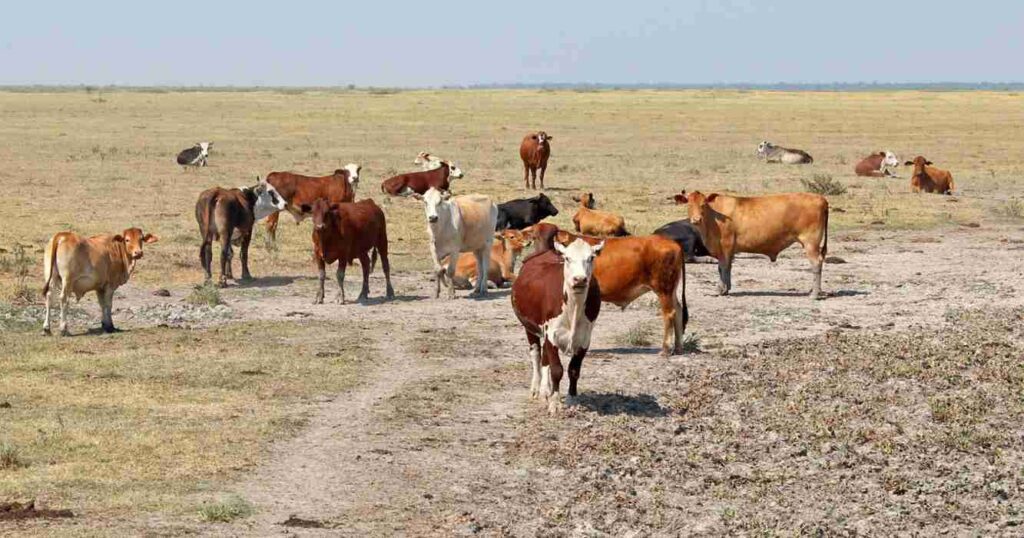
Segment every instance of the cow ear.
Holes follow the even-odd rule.
[[[595,255],[599,254],[603,249],[605,246],[605,241],[602,241],[596,245],[593,246],[593,251]]]
[[[113,241],[116,242],[122,242],[124,241],[124,237],[122,235],[118,234],[113,237]]]
[[[144,243],[154,243],[159,241],[159,237],[154,234],[152,234],[148,233],[144,235],[143,240]]]
[[[904,164],[910,166],[908,165],[912,165],[914,164],[913,161],[909,161],[909,160],[904,163]]]
[[[933,165],[933,162],[931,161],[926,160],[925,163],[927,165]]]
[[[684,205],[688,204],[688,200],[685,194],[677,194],[669,198],[674,200],[676,205]]]
[[[553,136],[549,134],[547,134],[546,137],[546,139],[550,140],[553,139]]]
[[[443,200],[449,200],[452,196],[451,192],[446,190],[446,191],[443,192],[441,197],[442,197]]]
[[[552,244],[553,248],[561,255],[565,255],[566,247],[557,241],[554,241]]]
[[[573,201],[578,202],[580,201],[580,196],[578,195],[571,195],[570,197]]]
[[[301,206],[300,204],[300,209],[301,213],[308,213],[312,211],[312,207],[308,204],[302,204]]]
[[[712,202],[712,201],[718,197],[718,193],[713,193],[706,196],[705,201],[708,203]]]

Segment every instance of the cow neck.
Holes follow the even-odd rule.
[[[581,321],[581,317],[585,315],[585,307],[589,292],[590,281],[582,294],[577,294],[567,291],[563,286],[563,314],[567,314],[571,315],[570,324],[569,352],[574,354],[577,350],[575,349],[577,328]]]
[[[119,282],[117,282],[117,286],[124,285],[132,275],[134,271],[137,260],[131,258],[123,241],[114,241],[112,247],[121,263],[121,267],[127,269],[121,271]]]

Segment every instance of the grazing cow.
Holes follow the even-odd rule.
[[[356,259],[360,260],[363,276],[362,289],[356,301],[361,302],[367,299],[369,291],[369,275],[379,253],[386,282],[386,298],[393,299],[394,293],[390,278],[390,268],[388,256],[388,243],[384,213],[371,198],[353,203],[332,203],[321,197],[311,204],[303,204],[302,211],[312,215],[314,224],[312,236],[314,259],[318,267],[319,287],[313,304],[323,304],[326,265],[337,262],[338,266],[336,273],[339,289],[336,301],[345,305],[344,281],[346,268]],[[373,263],[369,258],[373,250]]]
[[[435,298],[439,297],[442,281],[448,288],[448,299],[454,298],[454,275],[458,253],[472,252],[476,260],[477,274],[484,274],[490,264],[490,253],[494,237],[497,209],[489,197],[478,195],[464,195],[453,198],[448,190],[443,192],[432,187],[423,195],[413,193],[413,197],[424,202],[425,212],[436,281]],[[480,278],[471,297],[487,295],[487,279]],[[442,267],[441,260],[448,256],[447,268]]]
[[[922,156],[918,156],[912,161],[906,161],[905,165],[913,165],[914,167],[911,179],[911,185],[913,192],[918,193],[920,192],[944,194],[951,195],[955,187],[952,175],[949,171],[940,169],[930,165],[934,164]]]
[[[383,181],[381,185],[381,192],[394,196],[408,196],[412,194],[422,195],[426,193],[428,189],[434,188],[440,191],[450,191],[450,180],[462,178],[464,174],[460,168],[450,161],[444,160],[438,168],[415,172],[400,174]]]
[[[497,230],[512,229],[520,230],[538,223],[548,216],[558,216],[558,210],[547,196],[542,193],[535,197],[512,200],[498,205]]]
[[[423,151],[421,151],[414,160],[412,164],[421,166],[425,170],[431,170],[439,168],[442,162],[442,159],[430,153]]]
[[[540,170],[540,179],[541,189],[544,190],[544,179],[551,151],[549,141],[554,138],[542,130],[525,136],[521,142],[520,153],[524,168],[524,181],[526,188],[536,189],[537,171]],[[532,187],[530,179],[532,175]]]
[[[350,162],[344,168],[335,170],[333,174],[319,177],[306,176],[289,172],[272,172],[266,178],[266,182],[273,186],[286,203],[286,208],[298,224],[308,216],[301,211],[301,206],[310,205],[319,198],[325,198],[331,203],[353,202],[355,198],[355,189],[358,185],[361,166]],[[267,218],[266,229],[269,241],[275,241],[279,216],[279,212],[274,212]]]
[[[251,280],[251,276],[248,265],[248,251],[254,223],[270,215],[285,208],[285,203],[273,186],[257,178],[257,186],[232,189],[225,189],[218,187],[208,189],[200,194],[195,207],[195,215],[202,240],[199,257],[208,282],[212,277],[212,243],[219,240],[221,248],[219,286],[226,286],[228,278],[233,278],[231,269],[232,243],[236,242],[240,245],[241,257],[242,280]]]
[[[592,330],[600,311],[602,292],[601,282],[595,276],[595,256],[599,261],[604,243],[592,245],[582,240],[575,240],[568,246],[554,243],[549,250],[533,255],[525,261],[521,272],[512,287],[511,299],[514,312],[525,330],[530,349],[530,361],[532,368],[530,397],[535,398],[540,394],[547,400],[549,412],[555,414],[562,408],[559,386],[563,372],[559,353],[568,356],[569,397],[576,397],[582,362],[590,345]]]
[[[588,192],[578,196],[573,195],[572,199],[579,202],[580,206],[572,220],[576,231],[585,235],[602,236],[625,236],[629,234],[625,228],[624,218],[619,215],[605,211],[595,210],[596,200],[593,194]]]
[[[786,148],[775,145],[767,141],[762,141],[757,148],[757,153],[758,157],[764,159],[769,163],[776,162],[786,164],[809,164],[814,162],[812,156],[803,150]]]
[[[505,230],[495,233],[495,241],[491,250],[488,274],[488,281],[499,288],[514,281],[516,277],[515,272],[515,264],[525,247],[529,245],[529,240],[523,232],[516,230]],[[475,257],[472,253],[464,252],[458,258],[453,278],[456,289],[473,289],[477,276]],[[444,258],[441,265],[447,265],[448,259]]]
[[[209,150],[212,146],[214,142],[198,142],[193,147],[183,150],[177,155],[176,160],[177,164],[181,165],[184,171],[189,166],[197,167],[201,166],[206,167],[209,154]]]
[[[711,254],[718,259],[720,276],[719,291],[723,296],[731,290],[731,266],[736,253],[743,252],[767,255],[773,263],[781,251],[798,242],[802,245],[815,273],[811,298],[822,298],[821,283],[822,268],[827,252],[829,205],[823,196],[807,193],[780,194],[755,197],[737,197],[714,193],[706,195],[697,191],[687,194],[684,190],[680,197],[686,200],[690,221],[699,231],[705,245]]]
[[[688,219],[683,219],[666,224],[660,227],[653,232],[654,235],[659,235],[671,239],[677,243],[683,250],[686,263],[697,262],[698,258],[711,256],[701,239],[699,232]]]
[[[59,232],[51,238],[44,253],[43,267],[44,283],[42,290],[46,305],[46,310],[43,328],[44,334],[50,334],[50,288],[60,283],[60,331],[62,335],[69,335],[66,313],[69,297],[73,292],[77,300],[90,291],[95,291],[102,313],[102,329],[108,333],[116,331],[112,319],[112,302],[115,290],[127,282],[134,270],[137,261],[143,257],[143,243],[157,243],[158,237],[152,234],[144,234],[140,228],[128,228],[118,235],[106,234],[85,238],[73,232]]]
[[[855,167],[855,172],[857,176],[872,177],[896,177],[893,172],[900,164],[898,157],[890,151],[878,151],[862,159]]]

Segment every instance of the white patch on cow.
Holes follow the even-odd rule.
[[[449,169],[449,179],[461,179],[464,175],[463,171],[454,163],[450,161],[444,161],[444,163],[448,165]]]
[[[767,141],[762,141],[758,146],[756,154],[760,157],[765,157],[772,147],[773,147],[771,143]]]
[[[362,167],[354,163],[348,163],[343,168],[349,172],[349,183],[354,187],[358,184],[359,180],[359,173]]]
[[[284,210],[287,205],[285,201],[276,190],[273,186],[268,183],[260,181],[255,188],[257,199],[253,211],[255,220],[259,221],[277,212]]]
[[[900,161],[897,155],[890,151],[885,151],[885,155],[880,166],[880,170],[883,174],[895,177],[892,171],[898,168],[900,164]]]
[[[530,398],[534,399],[538,397],[541,384],[541,354],[540,346],[535,344],[530,346],[530,360],[532,368],[532,372],[530,390]]]

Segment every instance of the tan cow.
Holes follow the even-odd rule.
[[[422,196],[414,192],[411,196],[424,202],[424,207],[430,241],[430,248],[436,279],[435,298],[440,296],[440,289],[442,282],[448,287],[448,299],[456,297],[453,279],[458,254],[469,251],[474,255],[478,274],[482,274],[489,266],[497,216],[497,206],[486,196],[473,194],[454,197],[447,191],[443,192],[431,187]],[[480,279],[470,297],[487,295],[486,279]],[[448,257],[447,267],[442,266],[441,261]]]
[[[524,248],[528,246],[530,241],[523,232],[516,230],[504,230],[495,234],[495,241],[492,247],[488,275],[488,281],[500,288],[515,281],[515,265]],[[454,284],[457,289],[471,289],[477,277],[475,257],[472,253],[465,252],[459,255],[454,276]],[[449,258],[444,258],[441,263],[442,267],[447,264]]]
[[[69,296],[74,293],[77,301],[89,291],[95,291],[102,311],[102,329],[109,333],[115,330],[112,320],[112,301],[115,290],[126,283],[130,277],[138,260],[143,257],[143,243],[153,243],[159,240],[157,236],[143,233],[139,228],[130,228],[117,235],[107,234],[84,238],[72,232],[60,232],[52,237],[44,254],[44,284],[42,290],[47,305],[43,328],[44,334],[50,334],[50,293],[52,285],[61,284],[60,299],[60,329],[62,335],[68,335],[66,312]]]
[[[814,282],[810,297],[821,298],[821,276],[824,259],[827,253],[828,203],[823,196],[807,193],[780,194],[755,197],[739,197],[713,193],[706,195],[697,191],[688,193],[684,191],[676,197],[677,203],[687,203],[690,221],[698,230],[709,252],[718,259],[720,276],[719,291],[723,296],[731,290],[731,267],[735,254],[740,252],[764,254],[774,262],[780,252],[797,241],[802,245],[814,271]]]
[[[912,161],[907,161],[905,165],[911,165],[914,167],[911,179],[911,185],[913,192],[917,193],[921,192],[945,194],[951,195],[955,188],[955,184],[949,171],[940,169],[932,166],[933,163],[922,156],[918,156]]]
[[[581,204],[572,219],[576,231],[581,234],[595,236],[625,236],[629,235],[625,228],[625,222],[623,217],[614,213],[594,209],[597,200],[592,193],[587,192],[571,198]]]

